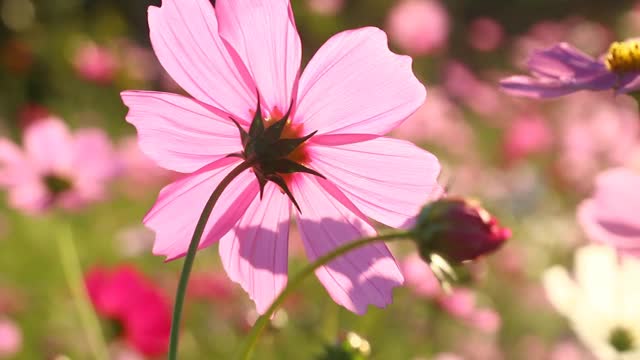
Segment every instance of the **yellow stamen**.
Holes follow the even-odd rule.
[[[628,40],[621,42],[615,42],[611,44],[605,62],[608,69],[613,72],[622,73],[637,71],[640,71],[640,40],[637,40]]]

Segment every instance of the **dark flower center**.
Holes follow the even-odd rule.
[[[296,137],[297,131],[292,126],[290,117],[291,113],[291,106],[287,113],[278,120],[270,119],[266,120],[262,118],[262,112],[259,97],[257,108],[248,133],[234,118],[230,118],[236,125],[240,133],[243,148],[242,152],[228,155],[241,158],[251,165],[260,186],[261,198],[267,182],[272,182],[279,186],[284,193],[288,196],[300,212],[300,208],[287,185],[286,175],[300,172],[310,174],[324,178],[320,173],[301,164],[306,158],[302,145],[314,135],[315,131],[304,136]]]
[[[628,329],[621,327],[615,327],[611,332],[608,339],[609,343],[617,352],[621,353],[630,351],[634,349],[634,340],[633,336]]]
[[[44,176],[43,180],[48,190],[54,197],[63,193],[71,189],[72,187],[72,182],[66,178],[53,174],[49,174]]]

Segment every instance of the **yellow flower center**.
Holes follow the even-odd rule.
[[[605,62],[608,69],[613,72],[622,73],[637,71],[640,71],[640,40],[629,40],[621,42],[615,42],[611,44]]]

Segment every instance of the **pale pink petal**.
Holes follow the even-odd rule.
[[[27,161],[23,152],[16,144],[6,139],[0,139],[0,186],[11,186],[20,184],[23,180],[23,178],[33,172],[31,164]]]
[[[156,232],[156,238],[153,249],[154,254],[166,256],[168,260],[175,259],[185,254],[201,212],[214,190],[229,172],[241,162],[236,158],[223,158],[182,179],[167,186],[162,190],[154,206],[144,218],[145,225]],[[217,241],[233,227],[244,213],[258,192],[258,186],[254,175],[249,171],[245,171],[228,186],[219,199],[207,223],[199,248],[203,248]]]
[[[406,281],[406,285],[417,295],[429,299],[433,298],[442,293],[440,283],[427,263],[420,257],[418,253],[413,253],[404,259],[401,264],[401,269]]]
[[[340,33],[327,41],[314,56],[306,68],[300,80],[295,121],[304,124],[304,133],[318,130],[318,134],[367,134],[384,135],[397,126],[419,108],[425,100],[426,90],[412,72],[412,61],[410,57],[397,55],[389,50],[385,33],[380,29],[369,27]]]
[[[74,158],[73,163],[75,176],[84,179],[90,179],[94,181],[103,181],[113,177],[117,174],[119,167],[117,159],[117,155],[109,138],[103,130],[97,129],[81,129],[75,132],[73,141],[74,151]]]
[[[340,246],[362,237],[375,235],[376,231],[363,217],[361,213],[328,181],[304,175],[292,176],[291,189],[302,210],[298,217],[298,225],[307,255],[312,261]],[[316,271],[317,276],[335,302],[358,314],[365,313],[369,304],[383,307],[391,303],[393,288],[403,283],[403,277],[394,259],[385,245],[377,243],[350,252],[334,260]]]
[[[577,216],[579,222],[591,240],[613,246],[620,251],[629,253],[633,255],[640,253],[640,221],[638,217],[640,210],[640,195],[637,190],[640,185],[640,174],[633,170],[624,168],[614,168],[601,173],[598,177],[596,183],[596,189],[593,197],[582,202],[578,208]]]
[[[65,171],[72,169],[73,149],[73,143],[72,136],[68,128],[62,120],[54,117],[50,117],[32,123],[25,131],[23,139],[26,155],[42,173]]]
[[[206,165],[227,155],[242,150],[238,130],[230,119],[224,117],[219,112],[203,103],[176,94],[140,91],[126,91],[121,94],[123,101],[130,109],[126,120],[137,128],[140,148],[149,157],[162,167],[179,172],[188,173],[195,171]]]
[[[162,0],[162,7],[149,7],[150,39],[159,61],[175,81],[192,96],[201,101],[214,106],[236,116],[238,120],[251,118],[251,111],[257,104],[255,88],[240,59],[230,54],[219,35],[216,13],[209,0]]]
[[[640,251],[640,226],[632,226],[624,223],[608,222],[604,221],[600,218],[601,214],[598,203],[591,199],[586,199],[578,206],[577,213],[577,219],[590,240],[600,243],[613,246],[623,252]]]
[[[219,249],[222,262],[227,273],[232,280],[239,283],[255,302],[259,313],[264,313],[286,285],[288,264],[288,239],[291,201],[272,183],[268,183],[265,188],[264,195],[262,199],[257,195],[235,228],[220,240]]]
[[[24,183],[9,189],[8,196],[9,205],[16,209],[18,209],[30,214],[37,214],[47,209],[51,204],[51,198],[49,193],[43,183],[36,178],[32,178]]]
[[[218,0],[216,4],[221,36],[231,45],[246,65],[253,78],[263,100],[263,108],[270,114],[281,115],[287,112],[291,104],[295,85],[298,77],[301,60],[301,42],[293,18],[288,0]]]
[[[434,190],[438,188],[437,180],[440,170],[440,165],[436,157],[424,150],[406,141],[388,138],[379,138],[369,141],[337,146],[320,146],[310,143],[307,147],[310,159],[309,166],[322,174],[339,187],[350,200],[367,216],[392,227],[402,227],[408,223],[432,197]]]

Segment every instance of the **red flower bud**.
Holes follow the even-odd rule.
[[[421,256],[428,261],[433,253],[438,254],[449,262],[456,263],[472,260],[496,250],[511,236],[511,231],[499,225],[497,219],[476,203],[464,199],[444,198],[426,206],[419,215],[414,230]]]

